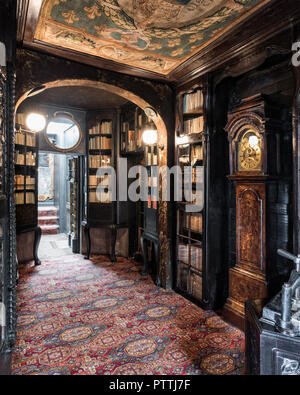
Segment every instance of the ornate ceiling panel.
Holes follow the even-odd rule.
[[[34,39],[40,42],[57,47],[91,55],[162,74],[166,75],[207,45],[247,17],[270,0],[83,0],[44,0],[40,13]]]

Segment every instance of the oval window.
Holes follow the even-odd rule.
[[[69,151],[75,149],[79,144],[81,140],[81,132],[79,127],[76,122],[72,119],[64,117],[56,117],[49,122],[46,131],[46,135],[49,142],[52,146],[58,150],[63,151]]]

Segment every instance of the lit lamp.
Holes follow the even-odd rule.
[[[150,124],[147,124],[143,132],[142,138],[145,145],[152,145],[156,144],[158,140],[158,136],[157,131],[152,123],[148,123]]]
[[[46,124],[46,119],[43,115],[35,113],[31,113],[27,116],[26,120],[26,124],[28,128],[34,132],[39,132],[43,130],[45,128]]]
[[[157,118],[157,114],[153,108],[147,107],[144,111],[146,115],[151,121],[148,121],[148,122],[145,127],[142,135],[142,139],[145,145],[154,145],[157,143],[158,139],[158,135],[157,130],[153,121]]]

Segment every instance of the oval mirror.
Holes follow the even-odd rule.
[[[72,119],[65,117],[57,117],[50,120],[46,129],[46,135],[49,143],[55,148],[60,151],[69,151],[74,149],[80,144],[81,138],[81,132],[79,127],[76,122]]]

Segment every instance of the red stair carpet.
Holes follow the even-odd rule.
[[[212,312],[205,312],[176,293],[157,288],[150,277],[141,277],[139,273],[142,268],[128,259],[118,258],[118,263],[112,264],[107,257],[95,256],[89,261],[84,260],[82,256],[75,255],[43,261],[41,267],[35,267],[31,264],[20,268],[20,278],[18,288],[18,330],[17,341],[13,356],[13,374],[18,375],[48,374],[77,375],[157,374],[162,375],[219,375],[244,374],[244,336],[240,331],[228,325]]]
[[[38,224],[41,228],[42,232],[42,234],[57,234],[58,232],[59,227],[57,223],[58,219],[58,208],[57,208],[53,206],[39,206],[38,209]]]

